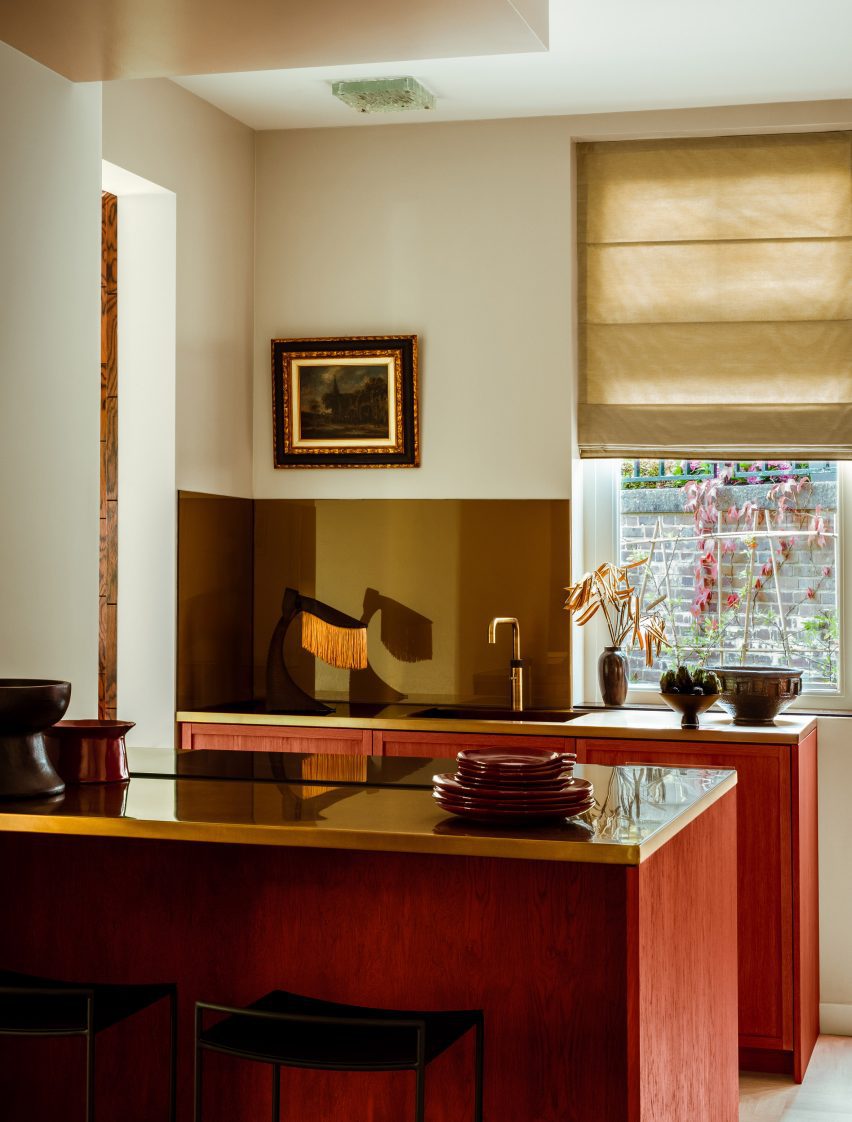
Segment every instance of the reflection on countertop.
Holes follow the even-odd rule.
[[[43,804],[22,801],[0,805],[0,830],[59,834],[291,846],[623,864],[639,864],[736,784],[734,772],[710,769],[583,766],[575,772],[593,782],[596,800],[593,809],[578,817],[530,827],[501,828],[469,823],[444,813],[431,798],[432,774],[455,770],[455,761],[397,757],[329,756],[217,751],[184,753],[131,749],[131,778],[127,784],[68,786],[64,795]]]

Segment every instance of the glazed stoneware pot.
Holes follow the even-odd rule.
[[[115,783],[126,781],[129,776],[126,752],[125,735],[134,726],[134,722],[111,720],[72,720],[59,722],[45,732],[45,738],[56,767],[63,780],[68,784]]]
[[[733,723],[739,725],[773,725],[775,717],[785,710],[801,693],[802,670],[785,667],[742,666],[738,667],[716,666],[709,668],[718,678],[720,685],[719,703],[733,718]]]
[[[598,658],[598,678],[600,690],[604,704],[609,707],[615,707],[622,706],[626,700],[628,687],[628,659],[620,647],[607,646]]]
[[[71,694],[71,684],[65,681],[38,679],[0,679],[0,800],[47,798],[63,793],[65,785],[49,760],[43,735],[44,730],[58,721],[67,709]]]

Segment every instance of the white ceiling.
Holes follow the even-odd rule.
[[[849,98],[852,94],[852,0],[550,0],[550,52],[427,60],[393,59],[378,63],[196,76],[176,79],[181,85],[257,130],[480,119]],[[333,79],[413,74],[438,96],[433,112],[362,115],[333,98],[330,88]]]
[[[419,3],[401,3],[395,0],[223,0],[0,0],[0,39],[75,82],[325,65],[343,61],[360,63],[399,57],[441,57],[540,50],[547,45],[547,0],[423,0]]]

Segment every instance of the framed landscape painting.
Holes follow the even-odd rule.
[[[272,339],[273,422],[274,467],[419,467],[419,443],[417,335],[306,339]]]

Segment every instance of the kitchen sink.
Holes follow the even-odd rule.
[[[583,715],[579,712],[568,710],[535,709],[531,708],[519,712],[508,708],[471,706],[471,707],[437,706],[412,712],[408,715],[412,718],[459,720],[511,721],[558,723],[567,722]]]

